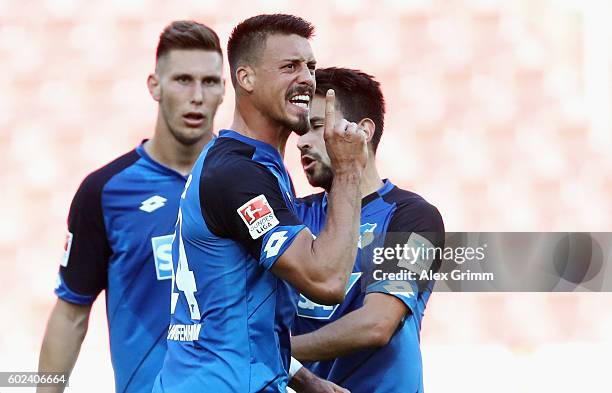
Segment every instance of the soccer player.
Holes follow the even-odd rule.
[[[316,71],[316,91],[311,110],[311,130],[300,137],[298,144],[301,153],[303,168],[311,185],[324,188],[325,192],[304,198],[299,204],[299,214],[316,236],[329,214],[329,190],[335,179],[336,173],[331,166],[323,136],[325,117],[325,92],[330,88],[336,92],[335,115],[355,122],[367,132],[369,154],[360,187],[361,203],[360,239],[354,245],[359,251],[346,292],[345,300],[339,305],[329,306],[321,304],[306,294],[301,295],[291,341],[293,356],[302,361],[316,374],[348,389],[353,393],[422,392],[422,374],[419,333],[424,310],[432,289],[432,283],[410,279],[390,281],[381,277],[381,272],[373,273],[378,265],[372,264],[374,248],[381,246],[394,249],[396,245],[443,246],[444,226],[438,210],[417,194],[400,189],[387,180],[381,180],[375,164],[375,154],[383,131],[385,106],[379,83],[363,72],[340,68],[329,68]],[[425,257],[407,265],[412,271],[434,269],[439,262]],[[398,260],[394,256],[390,266],[395,267]],[[400,273],[399,269],[386,269],[390,272]]]
[[[171,245],[181,193],[193,164],[204,147],[212,138],[213,119],[224,95],[224,88],[222,51],[217,34],[205,25],[190,21],[176,21],[167,26],[160,36],[156,54],[155,72],[148,77],[148,88],[154,100],[158,102],[158,116],[153,137],[136,148],[87,176],[74,196],[68,218],[68,231],[64,257],[61,264],[55,291],[58,299],[49,319],[39,359],[39,371],[71,372],[86,333],[91,306],[101,291],[105,289],[111,353],[117,392],[150,392],[165,355],[171,276]],[[64,389],[40,388],[40,391],[60,391]]]
[[[153,392],[212,392],[217,393],[286,392],[290,353],[290,326],[294,318],[297,300],[289,284],[322,304],[335,304],[342,301],[355,256],[359,224],[359,185],[367,154],[364,131],[343,119],[335,122],[333,92],[328,92],[324,132],[335,177],[329,188],[327,220],[316,239],[296,216],[294,190],[282,160],[286,142],[291,132],[303,133],[309,130],[309,107],[314,91],[315,60],[309,41],[313,31],[312,25],[299,17],[277,14],[255,16],[242,22],[234,28],[228,43],[228,57],[236,100],[232,130],[222,130],[217,139],[206,147],[196,163],[181,200],[172,258],[176,275],[172,298],[172,314],[168,337],[168,351]]]

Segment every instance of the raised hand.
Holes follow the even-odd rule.
[[[365,166],[367,159],[366,132],[355,123],[342,119],[336,120],[335,105],[335,93],[332,89],[328,89],[326,96],[326,102],[324,126],[324,136],[326,147],[334,172],[357,171],[361,172]]]

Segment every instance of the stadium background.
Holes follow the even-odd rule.
[[[320,66],[340,65],[362,69],[378,77],[386,94],[388,114],[378,160],[382,174],[401,186],[420,193],[441,210],[448,231],[610,231],[612,219],[611,55],[611,7],[608,1],[485,0],[287,1],[156,1],[0,0],[0,249],[3,259],[0,281],[0,371],[35,371],[45,323],[55,298],[52,291],[64,240],[66,215],[74,191],[87,173],[130,149],[152,133],[157,107],[146,91],[145,78],[152,69],[158,33],[172,19],[194,19],[212,25],[225,43],[232,27],[242,19],[260,13],[282,11],[299,15],[314,23],[318,32],[312,44]],[[474,294],[440,293],[433,295],[424,321],[422,344],[428,392],[601,392],[609,390],[608,360],[612,352],[612,299],[610,294]],[[110,392],[113,386],[103,296],[97,302],[69,391]],[[301,175],[294,138],[288,143],[287,161],[300,195],[312,192]],[[228,81],[226,97],[216,120],[217,129],[230,125],[234,95]],[[1,392],[24,390],[1,388]]]

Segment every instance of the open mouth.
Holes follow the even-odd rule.
[[[194,112],[190,112],[182,116],[185,122],[185,123],[191,126],[200,126],[204,121],[204,116],[202,113]]]
[[[304,109],[308,109],[311,98],[310,95],[306,94],[299,94],[292,96],[289,100],[290,103],[294,105]]]
[[[304,170],[308,170],[312,168],[316,164],[316,160],[313,158],[309,156],[302,156],[301,159],[301,163],[303,167]]]

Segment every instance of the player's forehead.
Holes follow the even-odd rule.
[[[285,35],[287,34],[269,34],[266,39],[266,43],[262,52],[261,61],[264,62],[272,62],[293,61],[314,62],[316,61],[309,41],[308,39],[295,34]]]
[[[222,57],[218,52],[210,50],[194,49],[172,49],[158,59],[157,67],[158,71],[166,74],[217,75],[221,75],[223,70],[223,61]]]

